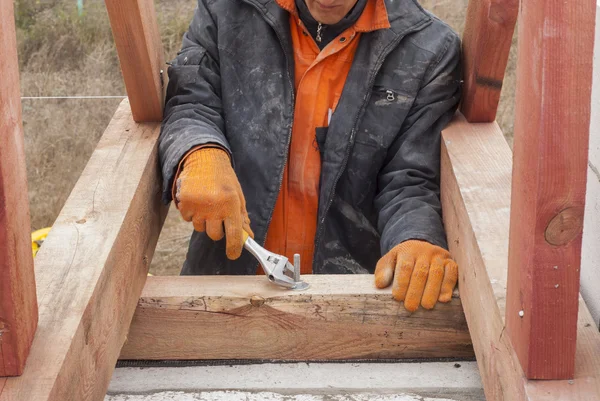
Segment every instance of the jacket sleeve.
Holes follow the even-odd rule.
[[[460,99],[461,87],[461,73],[460,40],[456,35],[452,34],[447,37],[438,58],[429,66],[420,89],[398,136],[389,148],[385,163],[378,176],[378,192],[375,199],[375,206],[378,213],[378,228],[381,234],[381,250],[383,255],[402,242],[413,239],[422,240],[447,249],[447,242],[441,215],[440,188],[440,161],[441,131],[453,116]]]
[[[163,202],[168,203],[172,198],[172,185],[180,162],[190,149],[198,146],[210,144],[224,148],[231,155],[230,147],[225,136],[225,127],[221,104],[221,78],[219,68],[219,57],[217,45],[217,27],[204,0],[200,0],[189,28],[183,38],[182,48],[168,70],[169,78],[163,122],[159,142],[159,156],[163,178]]]

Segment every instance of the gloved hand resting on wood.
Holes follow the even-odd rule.
[[[236,175],[231,165],[231,161],[227,152],[221,148],[213,147],[203,147],[188,154],[185,158],[183,168],[176,181],[176,194],[177,206],[184,220],[193,222],[194,230],[205,233],[216,242],[226,236],[226,254],[229,259],[233,260],[240,257],[243,245],[243,230],[253,237],[246,206],[246,202]]]
[[[412,312],[417,310],[420,304],[426,309],[432,309],[437,301],[444,302],[449,302],[458,279],[458,266],[451,258],[449,252],[442,248],[421,240],[410,240],[397,245],[379,260],[375,272],[375,283],[378,288],[388,287],[393,281],[392,292],[393,297],[399,301],[404,301],[404,305],[407,310]]]

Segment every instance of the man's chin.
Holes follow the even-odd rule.
[[[318,22],[325,25],[332,25],[336,24],[341,21],[344,16],[345,15],[338,16],[334,15],[333,16],[331,12],[321,12],[318,10],[309,10],[311,13],[314,19]]]
[[[332,25],[336,24],[341,21],[342,18],[317,18],[313,16],[317,22],[318,22],[325,25]]]

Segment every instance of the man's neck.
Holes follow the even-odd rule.
[[[295,0],[297,10],[300,18],[319,47],[321,49],[347,29],[351,27],[358,20],[364,9],[368,0],[358,0],[354,6],[342,20],[335,24],[329,25],[321,24],[313,18],[304,0]]]

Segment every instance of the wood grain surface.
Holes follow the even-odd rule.
[[[504,315],[507,277],[508,237],[510,213],[511,152],[497,123],[469,124],[462,115],[458,114],[443,132],[441,192],[444,221],[451,253],[459,265],[459,287],[462,302],[472,339],[487,400],[492,401],[500,400],[513,401],[526,400],[522,381],[523,373],[504,329]]]
[[[594,321],[583,299],[579,297],[579,304],[577,344],[576,348],[574,380],[528,380],[526,386],[526,391],[530,400],[541,401],[569,400],[582,401],[600,400],[600,334]]]
[[[31,247],[30,220],[21,108],[16,36],[12,0],[0,0],[0,75],[1,79],[0,100],[0,376],[12,376],[22,374],[36,328],[38,317],[32,252]]]
[[[519,4],[519,0],[469,0],[463,38],[464,82],[463,96],[461,106],[461,111],[469,122],[491,122],[495,120],[515,26],[517,19]]]
[[[596,0],[584,0],[575,2],[531,0],[522,3],[519,30],[513,177],[507,305],[507,330],[527,377],[535,379],[570,379],[574,376],[583,221],[587,173]]]
[[[109,382],[142,290],[166,211],[160,200],[160,178],[157,159],[157,142],[160,124],[138,124],[133,121],[128,103],[126,99],[119,107],[38,254],[35,268],[40,317],[38,330],[34,339],[28,364],[22,376],[8,379],[0,397],[0,401],[68,401],[103,400]]]
[[[134,120],[138,122],[158,122],[162,121],[165,92],[167,82],[166,65],[164,59],[162,43],[160,37],[154,4],[154,0],[105,0],[106,5],[119,58],[122,72],[133,115]]]
[[[600,400],[600,336],[584,303],[580,301],[575,375],[574,380],[527,380],[504,324],[508,265],[508,243],[510,212],[511,172],[512,167],[511,152],[497,123],[469,124],[462,115],[458,114],[443,132],[441,193],[445,224],[451,253],[459,265],[459,288],[466,319],[470,330],[487,401],[535,401],[568,400],[584,401]]]
[[[301,292],[287,291],[270,284],[264,276],[149,277],[143,292],[125,345],[121,354],[120,359],[216,359],[327,360],[399,358],[468,358],[474,356],[459,298],[455,298],[448,304],[438,304],[433,311],[419,310],[412,315],[391,297],[390,291],[374,289],[373,275],[308,275],[303,278],[311,284],[311,289]]]

